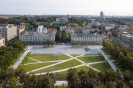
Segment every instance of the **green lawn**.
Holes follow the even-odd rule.
[[[86,63],[97,62],[101,61],[105,61],[105,59],[101,56],[93,56],[89,55],[91,56],[78,57],[80,58],[77,58],[85,62]]]
[[[74,57],[79,56],[79,54],[72,54],[70,55]]]
[[[50,65],[55,63],[56,62],[51,62],[49,63],[41,63],[28,65],[24,65],[19,67],[20,69],[22,66],[22,69],[23,67],[26,72],[39,68]]]
[[[91,66],[103,72],[104,72],[109,69],[111,68],[107,62],[102,62],[104,63],[101,63],[90,65]]]
[[[87,66],[83,66],[75,69],[77,69],[77,71],[78,73],[81,69],[85,71],[89,71],[90,67],[89,69]],[[64,72],[59,72],[56,74],[67,74],[67,71],[62,71]]]
[[[45,23],[43,22],[37,22],[38,25],[40,25],[41,23]]]
[[[27,59],[23,61],[23,64],[32,63],[38,62],[29,58],[25,58]]]
[[[31,58],[41,61],[52,61],[56,60],[56,56],[54,55],[30,55]],[[59,55],[58,58],[58,60],[65,60],[71,58],[65,55]]]
[[[73,59],[73,60],[68,61],[57,65],[56,71],[57,70],[59,70],[72,67],[75,66],[82,64],[76,60]],[[55,70],[55,66],[51,66],[53,67],[46,68],[35,72],[36,73],[43,72],[54,71]]]

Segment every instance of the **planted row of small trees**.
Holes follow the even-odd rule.
[[[97,42],[93,42],[83,41],[71,41],[72,46],[75,47],[85,46],[86,47],[89,45],[94,44],[95,45],[99,45],[101,43]]]
[[[47,40],[43,42],[44,47],[52,47],[57,43],[55,41]]]
[[[78,41],[71,41],[72,46],[75,47],[86,46],[87,47],[88,46],[88,42],[87,41],[83,42],[82,40],[82,42]]]

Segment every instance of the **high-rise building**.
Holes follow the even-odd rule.
[[[100,18],[103,20],[105,20],[105,16],[102,10],[100,13]]]

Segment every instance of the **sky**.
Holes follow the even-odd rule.
[[[110,15],[110,16],[114,15],[129,16],[133,16],[133,0],[0,0],[0,14],[8,14],[25,15],[64,15],[68,14],[73,15],[99,15],[101,10],[102,11],[103,11],[105,15]]]

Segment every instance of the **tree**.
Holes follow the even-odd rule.
[[[80,80],[78,75],[76,69],[69,69],[67,74],[68,86],[71,88],[80,88]]]
[[[88,42],[86,40],[85,42],[86,48],[88,46]]]
[[[109,37],[110,40],[112,36],[111,32],[108,37]]]

